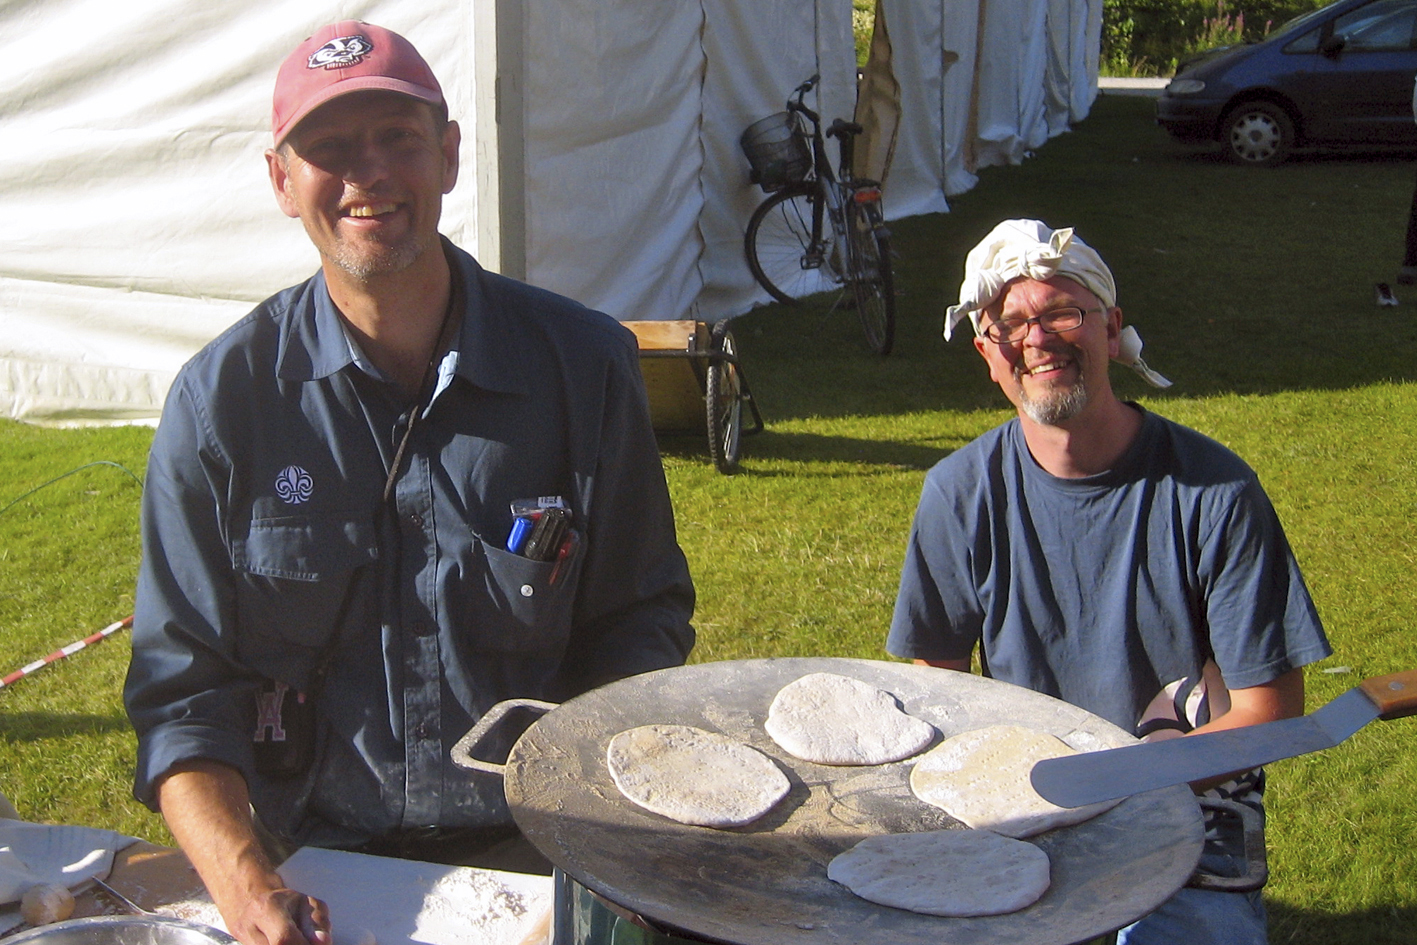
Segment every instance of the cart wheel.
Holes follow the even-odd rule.
[[[736,347],[731,333],[728,329],[728,319],[723,319],[713,326],[711,338],[711,356],[707,369],[705,389],[707,428],[710,455],[717,469],[724,474],[730,474],[737,470],[740,455],[741,421],[743,393],[741,377],[736,361]]]

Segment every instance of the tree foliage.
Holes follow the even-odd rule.
[[[1104,75],[1171,75],[1179,59],[1194,52],[1238,42],[1255,42],[1295,16],[1323,5],[1324,0],[1234,0],[1228,5],[1225,0],[1104,0],[1100,66]]]

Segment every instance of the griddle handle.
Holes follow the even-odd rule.
[[[479,759],[473,755],[502,726],[509,715],[517,710],[525,710],[541,716],[558,707],[558,704],[531,699],[511,699],[494,704],[471,729],[455,743],[450,752],[451,761],[461,767],[504,778],[506,765]]]
[[[1222,876],[1197,869],[1186,885],[1191,888],[1227,892],[1250,892],[1262,888],[1268,881],[1267,856],[1262,815],[1253,808],[1239,802],[1206,797],[1197,797],[1202,809],[1238,819],[1243,830],[1244,860],[1244,872],[1237,877]]]

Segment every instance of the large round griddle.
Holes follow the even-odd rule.
[[[863,901],[825,876],[828,861],[868,835],[964,827],[912,795],[908,781],[913,760],[868,767],[823,766],[796,759],[777,746],[763,729],[768,707],[781,687],[813,671],[848,675],[893,693],[906,711],[933,724],[944,737],[992,724],[1014,723],[1055,734],[1082,751],[1134,743],[1130,734],[1081,709],[1018,687],[973,675],[897,663],[826,658],[802,658],[720,662],[668,669],[619,681],[566,702],[539,720],[515,743],[505,770],[505,794],[519,828],[553,864],[605,898],[674,931],[739,945],[898,945],[903,941],[1041,945],[1079,942],[1122,926],[1153,910],[1183,885],[1198,864],[1204,832],[1197,802],[1184,785],[1137,795],[1091,821],[1030,838],[1050,856],[1053,885],[1040,901],[1013,915],[940,919]],[[620,795],[605,766],[606,743],[624,729],[651,723],[689,724],[738,739],[772,756],[789,776],[794,788],[779,806],[754,824],[727,830],[687,826],[644,810]]]

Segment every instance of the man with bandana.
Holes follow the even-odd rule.
[[[1108,362],[1118,359],[1158,387],[1170,384],[1142,361],[1140,338],[1122,322],[1113,276],[1099,255],[1068,229],[1054,230],[1034,219],[1003,221],[967,256],[959,302],[946,312],[945,338],[967,316],[975,329],[974,345],[1018,416],[944,458],[927,475],[909,541],[887,649],[922,664],[968,672],[976,649],[984,674],[1068,701],[1146,738],[1229,729],[1303,714],[1302,667],[1332,652],[1280,524],[1252,469],[1215,441],[1117,397],[1109,383]],[[1186,889],[1118,935],[1119,945],[1261,945],[1267,938],[1261,894]],[[1191,786],[1262,809],[1263,774],[1255,770]],[[1209,823],[1203,868],[1223,875],[1236,870],[1236,839],[1227,827]]]

